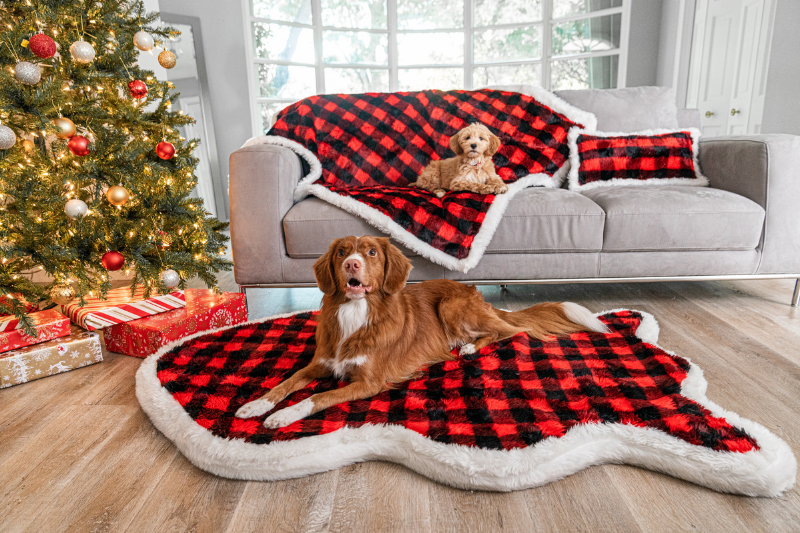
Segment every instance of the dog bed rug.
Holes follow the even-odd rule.
[[[251,139],[244,145],[273,144],[290,148],[308,163],[309,173],[300,181],[295,192],[295,201],[312,194],[363,219],[419,254],[452,270],[468,271],[479,262],[510,200],[518,191],[531,186],[559,187],[568,170],[569,150],[567,136],[569,129],[578,126],[591,130],[597,125],[595,115],[575,108],[543,89],[538,89],[531,95],[487,89],[476,91],[436,91],[327,95],[309,97],[287,107],[278,114],[276,122],[267,135]],[[451,136],[472,122],[484,123],[502,142],[493,160],[497,173],[508,186],[508,192],[500,195],[485,195],[468,192],[449,192],[442,198],[422,189],[408,187],[430,161],[456,156],[448,146]]]
[[[662,472],[720,491],[755,496],[775,496],[794,485],[796,461],[788,445],[762,426],[725,410],[706,398],[703,372],[695,365],[656,346],[658,326],[651,314],[621,309],[598,315],[612,329],[610,333],[580,333],[546,342],[534,341],[525,334],[485,347],[481,352],[430,366],[419,377],[369,399],[342,403],[278,430],[263,427],[265,416],[241,420],[233,415],[239,407],[267,391],[309,362],[315,349],[316,311],[269,318],[193,336],[166,347],[144,361],[137,374],[136,397],[155,425],[198,467],[224,477],[254,480],[278,480],[318,473],[368,459],[398,462],[436,481],[462,488],[508,491],[538,486],[564,477],[592,465],[618,462]],[[275,406],[278,410],[345,383],[331,379],[312,383]]]

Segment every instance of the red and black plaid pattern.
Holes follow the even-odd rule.
[[[681,178],[692,179],[696,178],[693,155],[693,141],[689,132],[676,132],[647,136],[642,135],[614,136],[609,137],[581,134],[577,138],[576,142],[580,163],[578,174],[579,185],[615,179],[643,180],[673,178]]]
[[[485,348],[478,353],[428,367],[421,376],[368,399],[344,402],[280,429],[267,429],[261,424],[266,416],[242,420],[233,416],[237,409],[275,386],[311,361],[315,347],[316,312],[235,327],[195,338],[163,355],[157,362],[158,379],[194,420],[216,436],[263,444],[329,433],[346,426],[357,427],[367,424],[399,424],[437,442],[506,450],[534,445],[546,438],[563,436],[570,428],[580,424],[618,423],[657,429],[692,444],[719,451],[744,452],[759,448],[753,438],[680,393],[680,383],[685,379],[690,363],[642,341],[633,334],[642,317],[633,311],[619,311],[602,317],[613,333],[580,333],[546,342],[534,341],[524,333]],[[317,393],[347,385],[332,379],[313,382],[275,406],[279,410]]]
[[[473,241],[493,200],[495,195],[449,193],[441,200],[427,191],[405,189],[431,161],[456,156],[449,148],[449,137],[472,122],[483,123],[502,140],[502,145],[492,159],[498,174],[507,184],[530,174],[553,174],[567,161],[569,154],[567,135],[569,129],[577,124],[527,95],[486,89],[479,91],[435,91],[312,96],[282,110],[268,134],[288,138],[306,147],[320,160],[323,175],[317,182],[340,195],[353,198],[383,213],[423,242],[458,259],[467,258]]]

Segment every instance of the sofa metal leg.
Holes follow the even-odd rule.
[[[508,285],[506,284],[501,284],[500,286],[501,290],[508,290]]]
[[[792,307],[797,307],[800,303],[800,278],[797,278],[792,298],[792,304],[791,302]]]
[[[245,286],[239,285],[239,291],[240,293],[245,295],[245,298],[246,310],[248,321],[249,319],[249,301],[247,297],[246,288]]]

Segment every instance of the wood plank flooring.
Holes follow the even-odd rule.
[[[537,489],[505,493],[464,491],[437,484],[401,466],[379,462],[362,463],[305,478],[272,483],[226,480],[196,469],[151,424],[134,398],[134,375],[141,360],[108,353],[103,363],[0,391],[0,531],[153,532],[341,531],[464,532],[505,531],[800,531],[800,491],[797,487],[778,499],[748,498],[722,494],[661,474],[626,466],[598,466]],[[481,287],[488,302],[514,310],[544,300],[571,300],[597,311],[625,307],[652,312],[661,324],[660,345],[698,363],[707,378],[709,399],[762,424],[786,440],[798,455],[800,442],[800,311],[789,306],[793,280],[770,281],[540,286]],[[249,291],[251,318],[319,307],[320,293],[315,289],[263,289]],[[224,290],[236,290],[230,273],[221,278]]]

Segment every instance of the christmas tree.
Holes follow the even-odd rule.
[[[177,95],[171,82],[158,80],[153,72],[137,67],[139,50],[156,50],[178,31],[157,25],[158,14],[145,13],[141,0],[13,0],[0,3],[0,255],[0,312],[16,314],[29,329],[23,301],[37,302],[50,297],[56,304],[90,295],[103,297],[112,285],[109,272],[122,269],[132,276],[131,287],[144,284],[148,297],[150,291],[167,292],[197,275],[207,286],[216,288],[216,273],[232,266],[223,256],[228,237],[220,232],[228,227],[205,212],[202,199],[188,197],[196,184],[194,173],[198,160],[191,155],[199,140],[182,138],[177,128],[194,121],[180,111],[170,110]],[[33,284],[28,275],[42,269],[55,279],[50,285]],[[167,69],[175,65],[175,56],[166,49],[159,54],[159,63]]]

